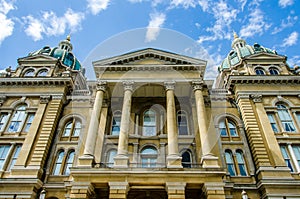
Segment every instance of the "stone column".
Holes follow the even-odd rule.
[[[130,81],[125,81],[124,83],[123,81],[124,91],[124,95],[122,111],[120,126],[119,140],[118,143],[118,153],[114,159],[114,167],[117,168],[128,168],[128,159],[129,161],[128,154],[128,138],[130,126],[130,119],[131,105],[132,99],[133,85],[134,83]]]
[[[109,199],[125,199],[127,198],[127,194],[129,190],[129,186],[128,182],[110,182],[108,183],[109,185]]]
[[[257,95],[251,95],[251,99],[252,98],[255,105],[256,110],[257,114],[259,123],[260,121],[261,127],[261,132],[262,134],[267,147],[266,147],[269,154],[270,159],[273,166],[277,168],[278,167],[285,167],[286,165],[284,160],[281,154],[280,148],[278,144],[277,140],[275,136],[266,112],[263,105],[262,100],[262,95],[261,95],[255,94]]]
[[[202,189],[205,194],[207,199],[225,199],[225,195],[224,188],[225,184],[224,183],[216,182],[207,182],[209,183],[205,183]]]
[[[168,199],[185,199],[185,192],[186,182],[166,182],[166,190],[168,194]]]
[[[174,96],[175,82],[165,82],[166,93],[166,97],[167,105],[166,103],[167,109],[167,116],[166,120],[167,124],[168,147],[167,166],[169,168],[182,168],[181,161],[182,158],[179,156],[178,147],[178,129],[176,119],[175,99]]]
[[[92,112],[88,129],[87,136],[84,148],[84,154],[83,156],[79,158],[80,164],[80,165],[85,166],[91,166],[94,161],[94,154],[97,137],[100,119],[100,115],[101,113],[104,95],[106,88],[106,82],[102,81],[98,81],[97,84],[97,88],[95,100]]]
[[[204,100],[202,92],[203,87],[203,83],[204,82],[201,81],[197,82],[193,82],[193,87],[195,98],[196,109],[197,115],[197,122],[200,136],[201,148],[202,152],[201,163],[204,168],[219,167],[218,162],[218,158],[214,155],[212,154],[213,144],[214,138],[210,138],[208,131],[207,123],[206,119],[207,117],[206,113]]]

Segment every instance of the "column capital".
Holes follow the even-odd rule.
[[[125,91],[128,90],[133,91],[134,83],[134,81],[123,81],[122,84],[123,82],[123,86]]]
[[[202,90],[203,88],[204,82],[202,81],[194,81],[193,80],[192,85],[194,91],[198,90]]]
[[[107,87],[107,82],[106,81],[98,80],[97,81],[96,89],[97,91],[101,91],[105,92]]]
[[[258,103],[262,102],[262,95],[260,94],[252,94],[251,97],[252,98],[254,103]]]
[[[40,102],[41,104],[45,104],[49,103],[51,96],[49,95],[41,95],[40,98]]]
[[[168,90],[174,90],[175,88],[175,81],[166,81],[168,82],[164,82],[165,89]]]

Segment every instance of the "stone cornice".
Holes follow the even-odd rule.
[[[70,77],[66,78],[59,78],[55,77],[57,78],[0,78],[0,87],[3,86],[58,86],[62,85],[69,86],[73,86],[73,82],[71,78]]]
[[[230,75],[226,84],[226,89],[233,90],[235,84],[256,84],[260,85],[267,84],[299,84],[300,82],[300,76],[288,75],[278,75],[276,76],[272,75],[256,76],[258,75],[252,76],[238,76]]]

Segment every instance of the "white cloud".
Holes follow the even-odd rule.
[[[0,44],[8,37],[12,35],[14,28],[14,24],[13,20],[7,17],[8,12],[12,10],[16,9],[14,5],[14,1],[12,1],[8,2],[4,0],[0,0],[0,37]]]
[[[291,33],[288,37],[283,40],[283,42],[282,47],[286,47],[295,45],[297,43],[299,34],[297,34],[299,33],[295,31]]]
[[[241,5],[241,10],[243,11],[245,6],[247,2],[247,0],[237,0]]]
[[[240,36],[244,38],[251,37],[258,34],[262,34],[264,31],[269,29],[270,28],[270,24],[266,23],[264,20],[264,16],[261,10],[257,8],[250,13],[249,22],[248,24],[242,26],[241,30],[240,31]]]
[[[172,7],[177,7],[181,6],[185,8],[186,9],[190,7],[194,7],[193,8],[196,6],[196,2],[193,0],[171,0],[171,3],[170,3]]]
[[[93,15],[96,15],[103,10],[107,9],[108,6],[110,2],[110,0],[87,0],[88,3],[87,8],[91,11]]]
[[[37,41],[42,39],[44,34],[48,36],[55,36],[65,34],[66,31],[69,30],[69,32],[75,32],[80,28],[82,20],[84,19],[84,14],[80,12],[75,12],[71,9],[68,9],[62,17],[58,17],[53,11],[43,12],[41,18],[35,18],[31,15],[22,18],[27,26],[25,30],[25,32],[28,36],[32,37],[34,41]]]
[[[293,5],[294,1],[293,3],[293,0],[279,0],[279,2],[278,2],[280,7],[284,8],[288,6]]]
[[[279,27],[275,27],[271,34],[278,34],[276,33],[280,32],[286,28],[291,27],[297,22],[298,18],[298,16],[293,16],[295,17],[288,16],[287,19],[283,19],[281,22],[280,26]]]
[[[145,41],[148,42],[150,42],[156,40],[156,39],[159,34],[161,26],[163,25],[166,19],[166,15],[163,13],[153,13],[155,14],[150,14],[150,20],[147,29],[146,37]]]
[[[25,32],[28,36],[32,37],[34,41],[37,41],[42,39],[43,38],[42,33],[44,31],[43,24],[37,19],[30,15],[29,16],[23,17],[23,21],[24,19],[26,24],[27,22],[28,26],[25,30]]]
[[[208,10],[209,6],[209,0],[199,0],[198,2],[204,12],[206,12]]]
[[[205,41],[214,41],[218,39],[230,39],[231,37],[230,26],[236,19],[239,10],[229,7],[227,3],[221,0],[220,1],[211,5],[212,10],[208,10],[208,12],[213,14],[213,16],[216,20],[213,26],[206,29],[209,32],[213,34],[209,35],[200,36],[198,42],[201,43]]]

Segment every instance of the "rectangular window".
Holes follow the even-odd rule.
[[[278,128],[274,115],[275,114],[269,113],[267,114],[272,128],[273,130],[273,132],[278,133],[279,131],[278,132]]]
[[[1,113],[0,118],[0,131],[2,132],[4,129],[7,123],[8,115],[7,113]]]
[[[119,135],[120,131],[121,116],[115,116],[113,117],[112,126],[112,130],[111,135]]]
[[[3,170],[4,165],[7,158],[10,147],[9,145],[0,145],[0,170]]]
[[[29,129],[32,123],[34,118],[34,114],[30,113],[31,114],[28,114],[27,120],[24,127],[23,132],[29,132]]]
[[[21,149],[21,145],[17,145],[14,151],[10,164],[8,169],[6,170],[10,171],[13,166],[14,166],[19,155]]]
[[[290,169],[292,173],[294,171],[291,160],[290,161],[290,157],[287,149],[286,146],[280,146],[281,151],[286,164]]]

